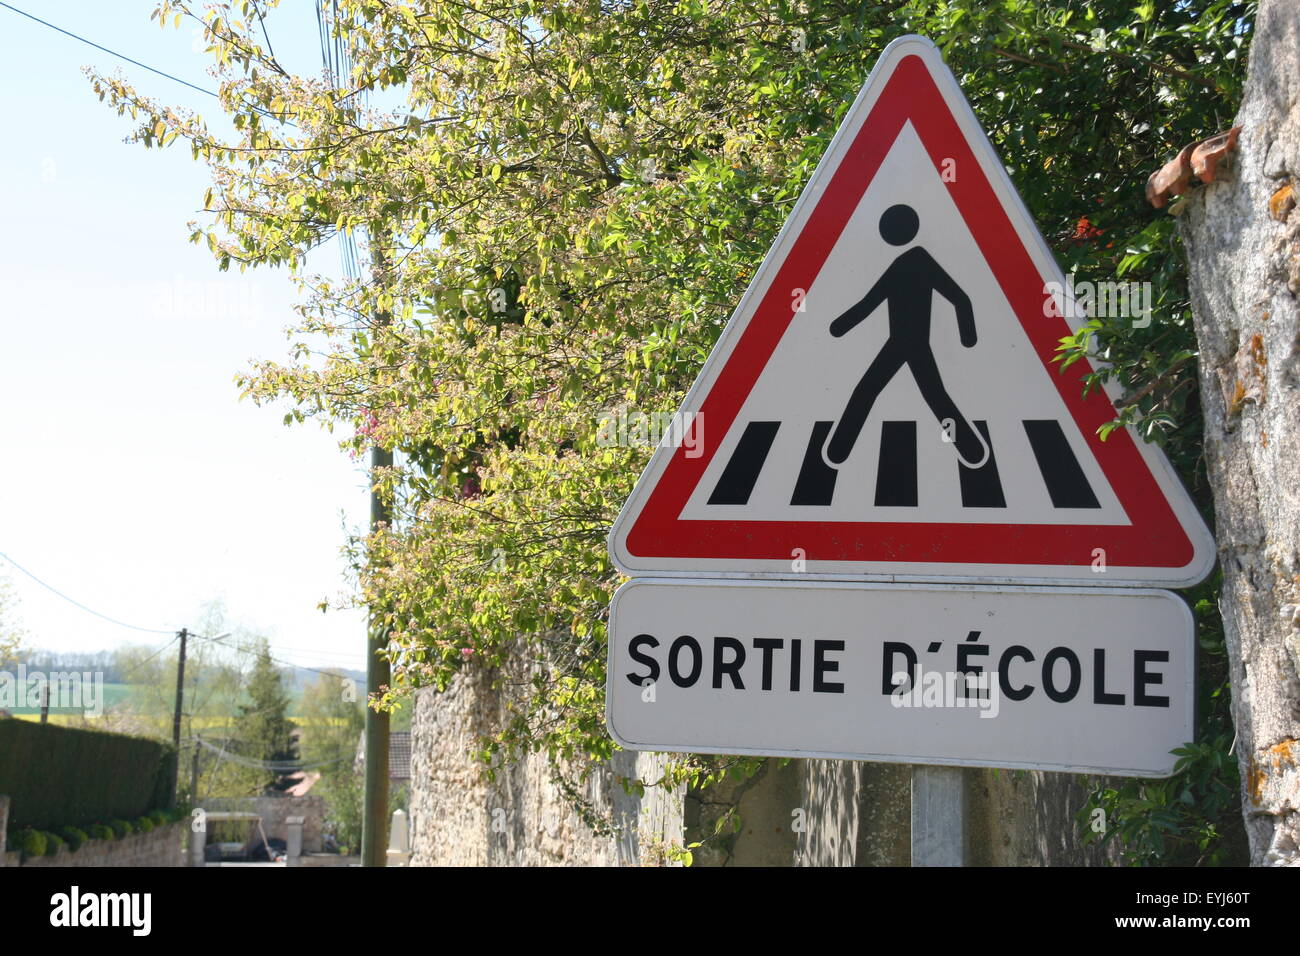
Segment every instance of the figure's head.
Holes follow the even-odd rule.
[[[906,244],[916,237],[919,227],[919,217],[913,208],[904,204],[898,204],[888,208],[881,217],[879,225],[881,236],[892,245],[900,246]]]

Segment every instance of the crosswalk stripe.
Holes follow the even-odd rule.
[[[982,435],[989,450],[987,461],[980,468],[970,468],[958,462],[962,502],[963,507],[972,508],[1006,508],[1005,497],[997,467],[994,448],[986,421],[977,421],[972,422]]]
[[[826,506],[831,505],[838,472],[826,464],[821,452],[834,423],[829,421],[818,421],[814,425],[791,500],[791,506]]]
[[[1059,422],[1050,420],[1024,420],[1023,425],[1054,508],[1100,508],[1100,504],[1068,442]]]
[[[1049,419],[1021,421],[1054,508],[1101,508],[1097,498],[1058,421]],[[875,507],[918,507],[918,422],[909,420],[882,422],[874,498]],[[708,500],[709,505],[747,505],[764,467],[782,423],[778,421],[750,421],[746,427]],[[826,463],[821,453],[835,422],[814,422],[790,501],[791,506],[832,506],[839,471]],[[963,508],[1007,508],[1007,502],[987,421],[973,421],[990,449],[986,462],[978,468],[971,468],[955,458]]]
[[[708,501],[712,505],[746,505],[781,424],[777,421],[753,421],[748,424]]]
[[[878,507],[914,507],[918,505],[917,426],[916,421],[883,421],[882,427],[874,504]]]

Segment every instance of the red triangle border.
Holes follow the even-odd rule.
[[[678,447],[627,533],[625,547],[631,556],[648,559],[674,558],[789,561],[795,549],[802,549],[807,561],[1088,567],[1100,547],[1109,565],[1119,567],[1183,568],[1193,560],[1195,547],[1128,431],[1117,430],[1103,443],[1096,430],[1116,416],[1110,400],[1098,390],[1083,398],[1081,382],[1087,363],[1077,363],[1078,374],[1060,374],[1052,361],[1060,338],[1072,332],[1064,318],[1044,316],[1044,280],[921,56],[902,56],[815,207],[698,410],[712,435],[726,435],[794,315],[785,290],[810,287],[906,122],[910,121],[938,170],[945,159],[955,159],[960,174],[947,186],[958,210],[1132,524],[1120,526],[972,523],[683,520],[678,517],[706,471],[717,446],[692,459]]]

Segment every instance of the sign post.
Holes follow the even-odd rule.
[[[912,801],[911,822],[911,862],[913,867],[930,866],[966,866],[968,852],[967,809],[964,774],[958,767],[915,766],[912,771],[911,792]]]
[[[1084,390],[1091,359],[1061,370],[1056,346],[1088,320],[936,47],[922,37],[904,37],[888,45],[847,115],[609,533],[611,559],[631,580],[615,595],[610,612],[607,723],[612,737],[630,749],[872,760],[913,764],[913,858],[915,865],[961,865],[968,839],[961,767],[976,766],[1160,776],[1173,772],[1173,749],[1193,739],[1193,622],[1185,601],[1157,587],[1186,587],[1203,580],[1214,564],[1213,538],[1162,452],[1128,429],[1098,432],[1116,417],[1114,388]]]

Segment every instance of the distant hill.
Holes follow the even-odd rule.
[[[327,670],[337,673],[356,682],[359,696],[363,694],[366,683],[366,675],[364,671],[354,670],[343,668],[306,668],[298,666],[282,666],[281,671],[287,686],[293,696],[297,697],[308,686],[321,677],[320,671]]]
[[[119,663],[118,652],[109,650],[94,652],[56,652],[34,649],[24,655],[21,661],[27,672],[55,673],[62,672],[96,673],[101,675],[104,682],[104,704],[111,707],[126,702],[131,696],[132,681],[129,667],[123,668]],[[366,676],[363,670],[323,667],[315,668],[281,663],[280,670],[293,703],[292,711],[304,690],[322,676],[321,671],[335,672],[356,683],[358,698],[365,695]],[[38,713],[40,708],[12,708],[15,713]],[[174,685],[173,677],[167,684],[168,688]],[[171,695],[165,695],[168,702]]]

